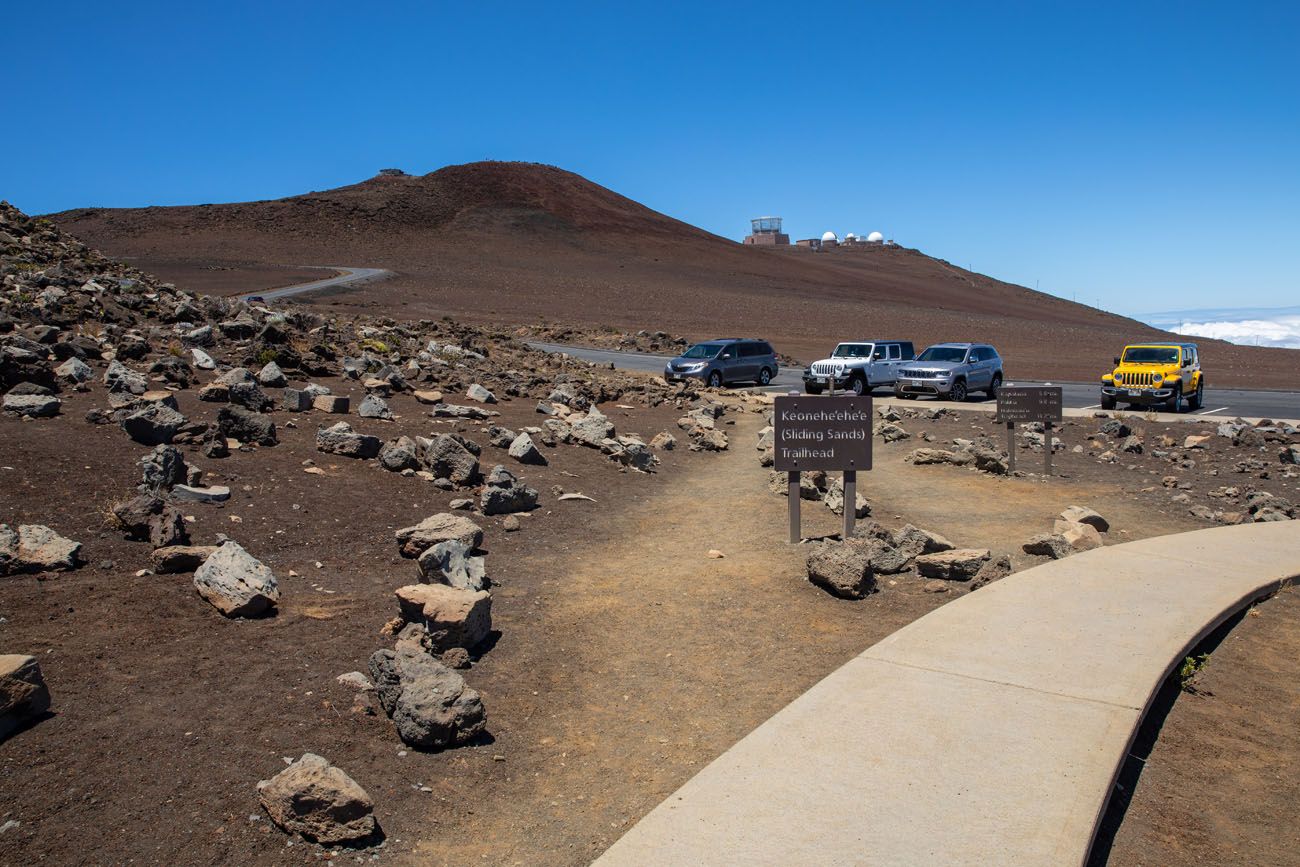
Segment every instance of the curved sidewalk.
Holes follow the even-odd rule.
[[[595,862],[599,865],[1064,865],[1085,863],[1113,784],[1147,707],[1170,672],[1203,637],[1241,608],[1300,576],[1300,521],[1215,528],[1102,548],[1026,570],[950,603],[894,633],[834,672],[727,751],[651,812]]]

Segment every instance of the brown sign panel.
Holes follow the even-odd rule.
[[[774,468],[778,471],[827,471],[870,470],[872,455],[872,402],[869,396],[801,396],[776,396],[774,416]]]
[[[1062,388],[1058,386],[1020,386],[1004,385],[997,391],[997,419],[1002,422],[1015,423],[1059,423],[1062,419],[1062,409],[1063,405]]]

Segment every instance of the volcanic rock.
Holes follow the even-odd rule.
[[[368,459],[378,456],[382,445],[381,440],[377,437],[355,432],[347,422],[341,421],[328,428],[318,429],[316,436],[316,446],[319,451],[351,458]]]
[[[265,446],[271,446],[278,443],[274,421],[269,416],[237,406],[226,406],[219,410],[217,416],[217,424],[222,436],[245,443],[254,443]]]
[[[491,626],[491,595],[485,591],[472,591],[441,584],[415,584],[402,587],[395,591],[403,619],[408,623],[419,624],[427,631],[431,647],[438,651],[457,646],[472,649],[488,636]]]
[[[530,510],[536,507],[538,500],[538,492],[524,484],[504,467],[498,465],[487,478],[481,496],[481,510],[484,515],[505,514]]]
[[[915,560],[918,572],[922,577],[960,581],[971,580],[991,557],[991,552],[987,549],[954,549],[934,553],[918,555]]]
[[[79,555],[81,544],[66,538],[44,525],[19,525],[16,531],[8,525],[0,523],[0,575],[30,572],[63,571],[76,569],[79,564]]]
[[[467,517],[446,513],[440,513],[431,516],[416,525],[400,529],[395,534],[402,556],[409,558],[416,558],[431,546],[450,540],[456,540],[472,549],[476,549],[482,544],[483,530]]]
[[[227,617],[253,617],[268,613],[280,599],[277,580],[271,569],[253,557],[237,543],[228,541],[216,550],[195,572],[194,584],[200,595]]]
[[[51,702],[50,693],[43,679],[39,663],[34,656],[17,654],[0,655],[0,742],[30,722],[39,718],[49,710]]]
[[[395,650],[380,649],[370,657],[369,670],[384,712],[394,721],[399,736],[404,743],[420,749],[438,750],[470,742],[486,728],[486,714],[478,693],[467,686],[460,675],[428,654],[414,648],[404,647]]]
[[[417,561],[422,583],[441,583],[464,590],[475,591],[485,590],[489,585],[485,570],[484,557],[471,555],[471,546],[454,539],[431,546],[420,555]]]
[[[306,753],[301,758],[270,779],[260,781],[257,786],[259,800],[273,822],[287,832],[299,834],[308,840],[327,845],[363,839],[373,834],[376,828],[371,797],[350,776],[318,755]]]
[[[808,580],[840,598],[859,599],[876,590],[876,583],[871,564],[870,546],[860,540],[852,539],[844,542],[831,542],[820,545],[807,557],[807,570]]]

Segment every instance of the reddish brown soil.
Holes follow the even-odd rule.
[[[320,296],[313,303],[414,318],[451,315],[472,320],[517,323],[543,320],[637,328],[655,327],[697,339],[727,334],[765,336],[780,350],[807,361],[824,355],[837,339],[886,336],[910,339],[921,345],[946,340],[991,340],[1005,355],[1008,377],[1093,381],[1125,342],[1157,337],[1160,333],[1138,322],[974,273],[911,249],[896,247],[839,248],[828,252],[743,246],[659,214],[571,173],[553,167],[518,163],[479,163],[445,168],[425,176],[379,177],[348,187],[275,201],[145,209],[83,209],[52,215],[61,226],[112,255],[132,257],[140,267],[181,280],[186,269],[262,262],[266,265],[323,264],[382,267],[397,273],[393,279]],[[1300,355],[1294,350],[1243,347],[1202,339],[1202,354],[1211,383],[1237,387],[1293,388]],[[233,272],[225,285],[210,271],[206,285],[212,292],[247,288],[246,276]]]
[[[397,556],[392,531],[445,508],[452,496],[422,481],[316,452],[311,435],[326,416],[308,414],[281,428],[281,445],[196,463],[235,492],[225,507],[192,506],[194,541],[207,544],[224,532],[276,569],[284,596],[276,618],[244,622],[226,621],[195,595],[189,575],[136,577],[149,551],[103,528],[103,511],[135,485],[143,447],[129,446],[119,428],[88,426],[81,417],[97,396],[69,394],[61,418],[27,423],[0,417],[0,514],[9,522],[43,522],[84,543],[89,566],[73,573],[0,580],[0,637],[5,648],[38,655],[54,696],[54,715],[0,745],[0,820],[21,823],[0,836],[0,863],[315,863],[320,852],[270,829],[256,802],[255,784],[307,750],[322,754],[350,772],[374,797],[387,840],[379,860],[423,864],[585,864],[696,770],[837,666],[895,629],[963,591],[929,595],[913,575],[887,579],[879,593],[857,603],[833,599],[802,580],[805,548],[784,544],[785,500],[769,491],[752,446],[762,416],[743,413],[727,428],[734,450],[717,456],[671,451],[655,476],[624,473],[597,452],[570,445],[547,450],[552,466],[518,471],[543,493],[543,506],[508,535],[497,518],[484,519],[497,636],[466,676],[487,703],[491,743],[433,754],[404,750],[388,720],[351,713],[351,693],[333,682],[388,642],[378,630],[396,611],[391,590],[415,579],[414,564]],[[909,519],[965,544],[1010,551],[1067,505],[1081,501],[1112,517],[1114,542],[1203,525],[1168,505],[1167,490],[1141,491],[1162,468],[1152,457],[1135,458],[1133,471],[1075,454],[1061,456],[1058,480],[1004,479],[950,467],[912,467],[902,461],[915,439],[879,447],[876,467],[862,482],[879,519],[894,527]],[[356,428],[385,437],[438,430],[408,396],[391,401],[403,418],[391,423],[350,418]],[[604,407],[621,430],[645,435],[673,427],[674,411]],[[933,423],[909,420],[904,425],[942,440],[992,429],[987,418],[966,415]],[[514,427],[537,423],[530,403],[504,402],[501,422]],[[839,520],[810,502],[804,532],[830,533]],[[182,391],[181,408],[190,418],[209,419],[217,409]],[[553,484],[592,495],[597,503],[557,502],[549,492]],[[1284,816],[1290,805],[1260,802],[1258,810]],[[303,473],[305,458],[328,469],[325,477]],[[506,462],[503,452],[485,446],[483,463]],[[1081,421],[1062,436],[1083,442]],[[337,392],[360,388],[330,380]]]
[[[1258,865],[1272,867],[1297,864],[1300,851],[1300,835],[1290,809],[1300,798],[1300,741],[1294,728],[1300,712],[1300,593],[1291,587],[1274,598],[1251,609],[1213,650],[1207,665],[1193,682],[1196,692],[1180,694],[1165,717],[1109,851],[1109,864],[1175,867],[1198,865]]]

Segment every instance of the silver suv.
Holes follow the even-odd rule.
[[[1002,359],[991,345],[971,343],[944,343],[930,346],[916,358],[915,362],[900,369],[895,387],[896,396],[909,399],[922,395],[948,396],[953,401],[964,401],[970,392],[983,391],[994,398],[1003,381]]]
[[[832,379],[836,388],[860,395],[880,386],[892,386],[896,381],[899,368],[916,358],[912,341],[890,340],[865,340],[839,343],[830,357],[813,363],[804,372],[803,377],[806,393],[819,395]]]
[[[778,371],[778,362],[772,346],[765,341],[757,339],[724,338],[698,343],[667,363],[664,370],[664,377],[669,382],[695,378],[703,380],[711,387],[719,387],[737,381],[751,381],[766,387]]]

